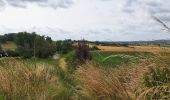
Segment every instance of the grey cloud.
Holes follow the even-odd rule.
[[[28,5],[29,4],[36,4],[42,7],[51,7],[55,9],[58,8],[66,8],[70,7],[73,3],[73,0],[0,0],[0,5],[5,6],[3,5],[7,4],[11,6],[16,7],[26,8]]]
[[[170,11],[169,6],[170,8],[170,4],[169,0],[126,0],[126,3],[125,3],[123,11],[126,13],[135,13],[139,11],[139,9],[143,9],[144,12],[148,12],[148,14],[150,14],[152,16],[161,15],[160,18],[166,21],[170,21],[169,18],[170,20]]]
[[[0,6],[4,6],[6,4],[1,0],[0,1]]]

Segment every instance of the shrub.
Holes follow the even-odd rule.
[[[81,41],[83,42],[79,42],[75,52],[75,58],[78,63],[81,64],[85,63],[87,61],[92,59],[92,57],[89,51],[90,49],[88,45],[87,45],[85,41]]]
[[[69,71],[73,72],[77,67],[78,66],[84,64],[86,64],[84,63],[92,59],[92,57],[89,51],[90,49],[88,45],[84,42],[79,42],[76,48],[77,49],[67,54],[66,59],[67,63],[69,67]]]
[[[6,51],[6,52],[9,58],[10,57],[18,57],[19,55],[19,53],[15,51],[9,50]]]
[[[141,90],[140,89],[138,93],[141,94],[138,97],[139,99],[144,98],[142,99],[153,100],[151,99],[156,100],[164,99],[166,100],[170,98],[170,72],[168,68],[164,67],[165,68],[161,68],[155,67],[157,68],[151,67],[149,72],[144,75],[144,86]]]
[[[74,46],[73,45],[73,41],[69,39],[67,40],[61,41],[57,41],[56,43],[56,47],[57,51],[61,53],[66,54],[73,50]]]

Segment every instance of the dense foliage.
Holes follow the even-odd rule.
[[[5,51],[1,50],[2,53],[1,54],[4,52],[5,52],[9,55],[6,55],[12,57],[20,56],[26,58],[30,58],[34,56],[34,57],[43,58],[47,58],[53,55],[56,51],[56,45],[55,45],[50,37],[41,36],[36,34],[36,33],[18,32],[20,33],[13,33],[7,34],[0,36],[0,42],[2,43],[6,43],[7,41],[11,41],[15,43],[17,45],[17,49],[14,51],[9,50]]]
[[[10,34],[1,35],[0,38],[0,42],[2,43],[6,43],[8,41],[14,41],[15,39],[16,34],[14,33],[8,33]]]
[[[66,58],[68,58],[66,60],[68,64],[70,67],[70,69],[71,71],[76,69],[77,67],[78,66],[86,63],[86,62],[91,60],[92,59],[92,55],[90,54],[90,50],[89,45],[87,45],[86,41],[82,40],[83,41],[79,41],[77,45],[75,50],[74,51],[69,53]]]
[[[21,32],[17,34],[16,37],[15,41],[18,47],[17,49],[17,53],[18,51],[21,57],[22,56],[26,58],[29,58],[34,56],[40,58],[47,58],[51,56],[55,53],[56,49],[55,46],[52,41],[50,37],[41,36],[34,33],[31,33]]]
[[[65,54],[73,50],[74,46],[73,45],[74,42],[72,40],[68,39],[68,40],[61,41],[61,40],[56,42],[56,45],[57,51],[63,54]]]

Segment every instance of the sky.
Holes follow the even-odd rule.
[[[153,18],[153,15],[160,19],[164,22],[170,27],[170,0],[0,0],[0,34],[20,32],[24,31],[31,32],[37,32],[37,34],[49,36],[54,40],[61,40],[70,38],[75,40],[84,39],[95,41],[128,41],[149,40],[166,39],[170,39],[170,33],[168,33],[160,23],[156,22]]]

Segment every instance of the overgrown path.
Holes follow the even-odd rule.
[[[60,58],[59,61],[59,66],[63,71],[67,71],[67,64],[65,60],[65,58]]]

